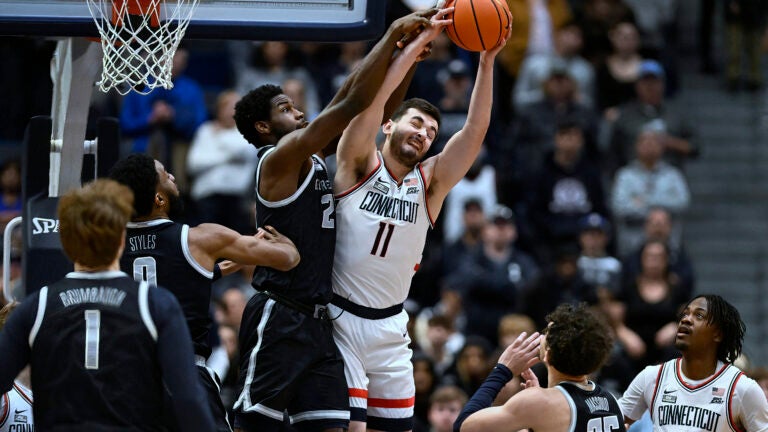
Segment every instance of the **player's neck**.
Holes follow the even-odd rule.
[[[382,155],[383,161],[385,168],[394,178],[399,185],[402,182],[405,176],[414,169],[415,165],[412,166],[406,165],[401,162],[393,155],[385,149],[382,149]]]
[[[589,390],[591,386],[588,379],[588,375],[578,375],[576,376],[563,373],[550,366],[548,368],[548,387],[551,388],[558,384],[562,382],[567,382],[578,385],[580,387]]]
[[[77,272],[94,273],[110,271],[120,271],[119,259],[117,257],[113,262],[107,265],[101,266],[88,266],[83,264],[77,263],[74,264],[74,270]]]
[[[155,207],[149,215],[141,217],[136,217],[131,221],[136,222],[143,222],[155,220],[160,219],[166,219],[171,220],[167,213],[159,208]]]
[[[684,376],[692,380],[701,380],[711,376],[716,372],[717,366],[717,359],[714,353],[698,353],[684,352],[681,363],[681,371]]]

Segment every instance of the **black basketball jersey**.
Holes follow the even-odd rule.
[[[267,267],[258,267],[254,273],[253,286],[258,290],[274,291],[306,304],[325,304],[330,302],[332,295],[331,276],[335,247],[335,209],[331,183],[325,163],[317,156],[312,155],[313,167],[294,194],[290,197],[278,202],[270,202],[263,199],[258,193],[258,188],[261,163],[272,150],[271,148],[261,157],[256,176],[256,214],[257,226],[271,225],[294,242],[301,256],[301,260],[297,267],[287,272],[283,272]]]
[[[35,393],[34,411],[36,425],[42,429],[59,428],[66,431],[68,425],[91,425],[90,430],[134,430],[164,430],[158,420],[161,418],[163,385],[157,351],[157,331],[150,312],[149,287],[146,283],[139,284],[120,272],[70,273],[66,278],[40,290],[36,319],[29,336],[31,348],[32,387]]]
[[[595,383],[593,391],[584,390],[574,383],[562,382],[556,386],[565,396],[568,401],[571,411],[571,422],[568,432],[609,432],[616,431],[625,432],[624,419],[622,412],[614,396]]]
[[[209,333],[212,323],[210,308],[212,282],[221,276],[217,265],[212,273],[203,267],[191,256],[188,244],[189,225],[176,223],[166,219],[158,219],[144,222],[132,222],[128,224],[125,249],[120,261],[121,269],[138,281],[145,280],[152,286],[162,286],[174,294],[181,306],[192,337],[195,354],[208,358],[211,352]]]

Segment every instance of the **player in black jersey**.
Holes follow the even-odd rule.
[[[436,10],[412,14],[395,21],[382,38],[349,77],[329,105],[310,124],[280,87],[272,85],[260,86],[243,97],[236,106],[235,118],[238,129],[249,142],[260,149],[260,160],[256,175],[257,225],[272,224],[295,242],[302,256],[302,262],[291,272],[260,268],[254,273],[253,286],[260,292],[249,301],[244,313],[239,338],[241,352],[239,386],[241,390],[235,406],[237,427],[245,431],[279,431],[287,411],[289,421],[301,430],[328,431],[347,429],[349,421],[348,394],[341,357],[332,337],[332,324],[324,309],[332,297],[331,276],[335,240],[334,207],[332,187],[323,159],[351,120],[370,104],[383,80],[395,50],[407,44],[420,29],[430,25],[429,18]],[[398,105],[407,87],[407,82],[392,94],[393,106]]]
[[[503,353],[493,371],[467,404],[454,425],[454,431],[516,431],[527,428],[540,432],[579,431],[625,431],[623,416],[617,401],[613,395],[588,379],[589,375],[601,367],[609,356],[613,343],[609,327],[599,316],[584,304],[576,306],[562,304],[546,317],[549,324],[542,337],[537,333],[527,336],[524,332]],[[512,397],[502,406],[490,407],[497,394],[513,377],[522,373],[525,389]],[[541,388],[530,367],[539,361],[539,356],[548,370],[548,388]]]
[[[181,305],[193,340],[196,362],[201,381],[206,391],[217,425],[217,431],[231,431],[220,396],[219,379],[205,363],[211,352],[209,333],[212,322],[210,313],[211,285],[223,273],[216,261],[226,259],[238,264],[271,266],[283,270],[289,270],[299,263],[298,251],[289,239],[267,226],[254,236],[244,236],[222,225],[206,223],[193,227],[171,221],[180,213],[180,197],[173,175],[167,172],[161,163],[144,154],[133,154],[118,162],[112,169],[109,176],[132,189],[135,195],[134,216],[128,225],[126,247],[120,262],[121,269],[131,275],[138,281],[144,280],[151,284],[165,286],[175,295]],[[238,266],[228,265],[229,272]]]
[[[16,375],[27,363],[31,364],[32,385],[35,393],[34,415],[37,429],[49,431],[164,431],[161,421],[164,387],[173,395],[173,405],[184,431],[213,431],[213,420],[195,374],[192,348],[179,304],[169,292],[162,288],[152,289],[145,283],[138,283],[120,271],[118,259],[125,245],[125,227],[132,212],[132,194],[129,189],[111,180],[97,180],[83,188],[70,191],[60,199],[58,212],[60,237],[64,252],[74,263],[74,270],[63,279],[40,290],[26,298],[10,318],[0,334],[0,393],[10,388]]]

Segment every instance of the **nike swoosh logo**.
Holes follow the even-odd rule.
[[[27,410],[20,410],[16,409],[15,412],[15,414],[20,414],[26,411]]]
[[[668,394],[678,391],[675,389],[671,390],[664,390],[663,392],[664,394]]]

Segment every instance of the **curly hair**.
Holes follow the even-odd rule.
[[[283,94],[282,88],[278,86],[270,84],[266,84],[258,87],[248,93],[236,103],[234,117],[238,130],[248,142],[258,148],[268,144],[263,141],[260,133],[255,129],[254,124],[258,121],[269,121],[271,118],[271,99],[278,95]]]
[[[404,100],[391,116],[391,120],[398,120],[405,114],[408,109],[413,108],[426,114],[435,119],[439,127],[441,120],[441,114],[438,108],[426,100],[419,98],[413,98]]]
[[[130,188],[134,195],[134,217],[140,217],[148,216],[153,208],[155,195],[159,181],[159,175],[156,168],[154,159],[146,154],[132,154],[124,159],[117,162],[112,168],[109,177],[114,180]]]
[[[129,188],[113,180],[107,179],[98,179],[81,188],[70,191],[60,198],[58,210],[60,239],[64,252],[73,262],[91,267],[98,267],[108,265],[117,258],[125,232],[127,223],[130,219],[133,209],[133,194]]]
[[[574,376],[589,374],[600,368],[606,361],[613,347],[613,340],[609,327],[602,317],[596,313],[584,302],[578,305],[561,304],[552,312],[546,316],[546,321],[551,324],[546,329],[546,343],[550,351],[549,364],[559,371]]]
[[[686,304],[686,307],[697,298],[702,298],[706,300],[708,312],[707,315],[707,323],[711,325],[714,324],[722,333],[722,340],[719,344],[717,350],[717,359],[726,363],[732,363],[738,358],[741,353],[746,327],[737,309],[720,296],[712,294],[699,295]]]

